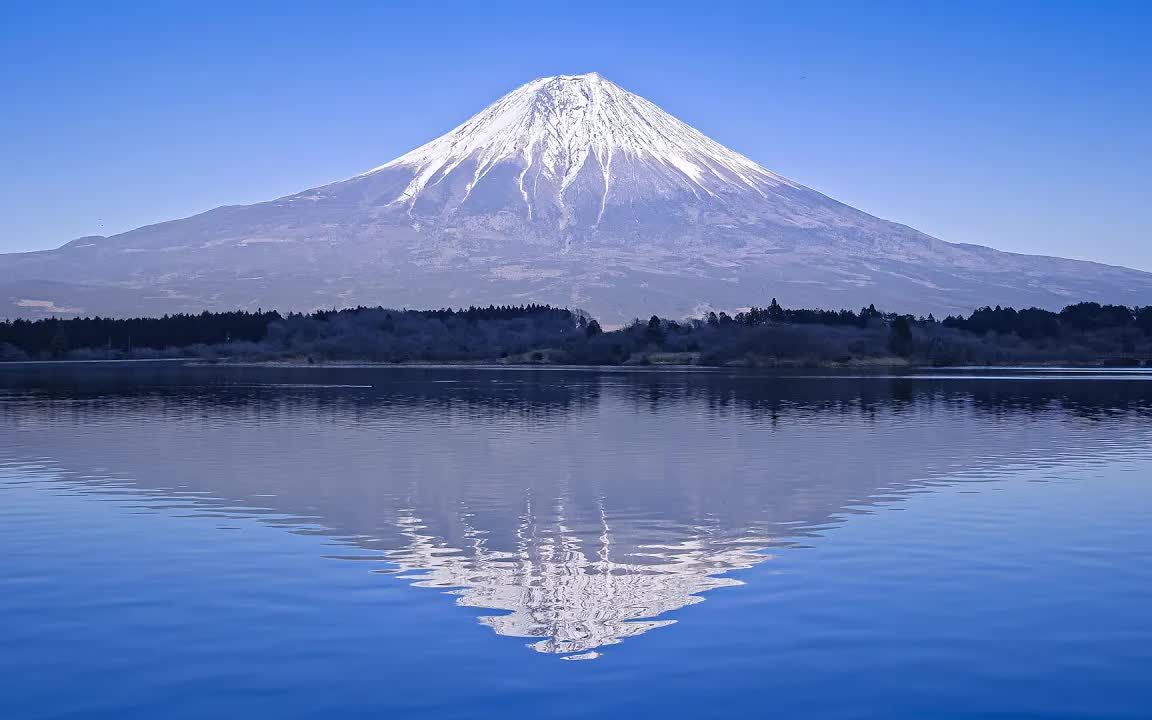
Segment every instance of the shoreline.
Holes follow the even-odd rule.
[[[930,371],[1070,371],[1085,372],[1098,371],[1144,373],[1152,372],[1152,364],[1141,365],[1050,361],[1039,363],[936,365],[911,363],[901,359],[876,358],[850,362],[815,362],[785,361],[771,364],[747,363],[734,363],[719,365],[661,362],[612,364],[608,365],[543,362],[514,362],[495,360],[424,362],[420,361],[327,360],[311,361],[303,359],[283,360],[208,359],[193,357],[159,358],[24,360],[0,361],[0,368],[139,365],[173,365],[188,367],[317,369],[370,368],[427,369],[544,370],[616,372],[621,373],[665,372],[775,371],[843,370],[914,373]]]

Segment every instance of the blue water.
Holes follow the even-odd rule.
[[[1152,713],[1152,387],[1141,374],[1003,372],[916,377],[394,368],[187,368],[174,366],[0,368],[0,718],[624,717],[983,718],[1149,718]]]

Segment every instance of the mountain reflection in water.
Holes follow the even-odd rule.
[[[575,659],[595,658],[603,647],[675,622],[674,613],[713,589],[740,584],[737,572],[769,559],[771,548],[807,542],[848,515],[938,484],[988,479],[1021,468],[1055,466],[1146,452],[1151,438],[1152,383],[1138,381],[1046,380],[783,376],[715,372],[669,373],[402,368],[29,367],[0,374],[0,463],[54,477],[58,486],[99,499],[132,494],[157,512],[186,507],[210,516],[251,517],[297,532],[321,533],[387,564],[384,572],[455,595],[458,604],[483,610],[481,621],[501,635],[531,639],[530,648]]]

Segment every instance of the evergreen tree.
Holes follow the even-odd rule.
[[[653,315],[648,322],[646,330],[646,335],[649,342],[655,345],[662,345],[665,339],[666,335],[661,319],[657,316]]]
[[[889,329],[889,347],[892,353],[898,356],[906,357],[912,354],[913,346],[913,337],[911,328],[911,324],[907,316],[898,316],[892,322]]]

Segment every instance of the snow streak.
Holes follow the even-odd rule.
[[[576,183],[590,161],[604,182],[597,223],[615,190],[626,180],[613,175],[613,168],[625,159],[630,166],[650,168],[669,185],[700,198],[752,192],[764,198],[771,187],[795,184],[714,141],[640,97],[626,91],[596,73],[541,78],[521,86],[448,133],[364,175],[402,166],[413,170],[415,175],[393,202],[411,209],[423,191],[460,172],[467,178],[463,200],[468,198],[489,172],[503,164],[515,166],[516,186],[531,219],[535,211],[536,189],[543,184],[550,189],[552,200],[564,208],[566,191]]]

